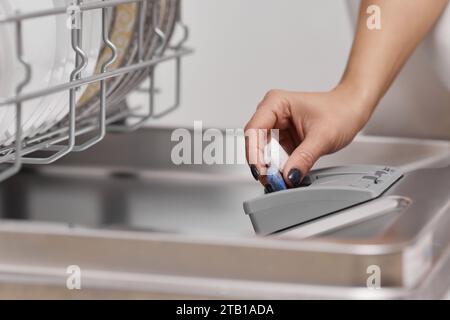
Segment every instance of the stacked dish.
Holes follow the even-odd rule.
[[[139,2],[120,4],[110,9],[109,22],[109,38],[117,49],[117,56],[114,62],[109,66],[108,71],[127,66],[163,54],[168,44],[174,29],[180,0],[157,0],[144,2],[145,13],[140,11]],[[68,82],[76,64],[75,54],[71,46],[71,31],[67,26],[67,15],[61,14],[34,19],[24,20],[22,29],[23,59],[32,66],[32,77],[23,90],[24,94],[56,86]],[[22,137],[34,137],[47,131],[53,127],[65,122],[69,111],[69,91],[65,91],[24,102],[22,112]],[[88,63],[81,75],[81,79],[101,72],[101,67],[111,56],[111,49],[104,44],[102,37],[102,16],[101,9],[84,11],[82,22],[82,48],[88,58]],[[0,24],[0,98],[14,97],[16,88],[24,76],[23,68],[17,58],[15,32],[14,24]],[[108,113],[113,113],[117,104],[132,90],[138,86],[148,75],[150,67],[146,69],[124,74],[107,80],[107,101]],[[72,0],[0,0],[0,16],[11,16],[17,12],[26,13],[56,8],[67,7],[72,4]],[[83,119],[99,111],[100,83],[96,82],[82,87],[76,93],[77,106],[76,110],[77,118]],[[14,142],[16,110],[14,105],[0,107],[0,145],[9,145]],[[143,37],[142,46],[139,51],[138,29],[141,13],[143,17]],[[165,37],[160,37],[154,29],[160,29]],[[99,0],[84,0],[85,5]]]

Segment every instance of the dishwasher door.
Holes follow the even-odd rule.
[[[242,202],[262,193],[262,188],[251,179],[247,165],[207,165],[175,166],[171,160],[171,129],[154,129],[146,128],[130,134],[108,135],[105,140],[86,152],[73,154],[50,166],[24,168],[22,173],[0,185],[0,204],[2,220],[0,224],[0,297],[99,298],[378,298],[441,297],[450,285],[444,276],[449,270],[450,256],[447,251],[450,219],[448,190],[450,186],[450,148],[447,142],[359,136],[350,146],[338,153],[322,159],[317,166],[357,164],[390,165],[408,172],[405,178],[382,198],[263,239],[254,235],[250,222],[242,211]],[[81,269],[82,290],[67,290],[68,268],[74,265]],[[381,289],[374,291],[368,281],[373,267],[381,269]]]

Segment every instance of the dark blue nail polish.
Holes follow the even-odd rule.
[[[256,181],[258,181],[259,180],[260,174],[258,170],[255,165],[250,165],[250,169],[253,176]]]
[[[266,195],[267,194],[272,193],[274,191],[271,185],[269,184],[268,183],[265,187],[264,191]]]
[[[300,170],[296,169],[297,168],[293,168],[289,171],[288,176],[288,178],[291,184],[295,187],[299,187],[301,186],[302,176],[303,176]]]

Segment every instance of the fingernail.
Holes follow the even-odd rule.
[[[298,187],[301,186],[302,175],[301,171],[295,168],[294,168],[290,170],[288,174],[288,178],[290,182],[294,187]]]
[[[258,170],[255,165],[250,165],[251,172],[255,180],[258,181],[260,176],[260,174]]]
[[[274,191],[271,185],[270,184],[266,184],[268,185],[265,185],[265,189],[264,190],[266,194],[274,192]]]

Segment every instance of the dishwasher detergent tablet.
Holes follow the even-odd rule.
[[[267,181],[272,187],[273,191],[278,191],[287,189],[285,182],[281,173],[277,167],[272,166],[271,168],[270,166],[267,172]]]
[[[287,189],[282,173],[281,173],[287,160],[289,156],[282,146],[278,143],[277,139],[272,138],[269,144],[266,145],[264,151],[264,159],[265,163],[269,166],[267,172],[267,181],[271,186],[274,191],[279,191]]]

